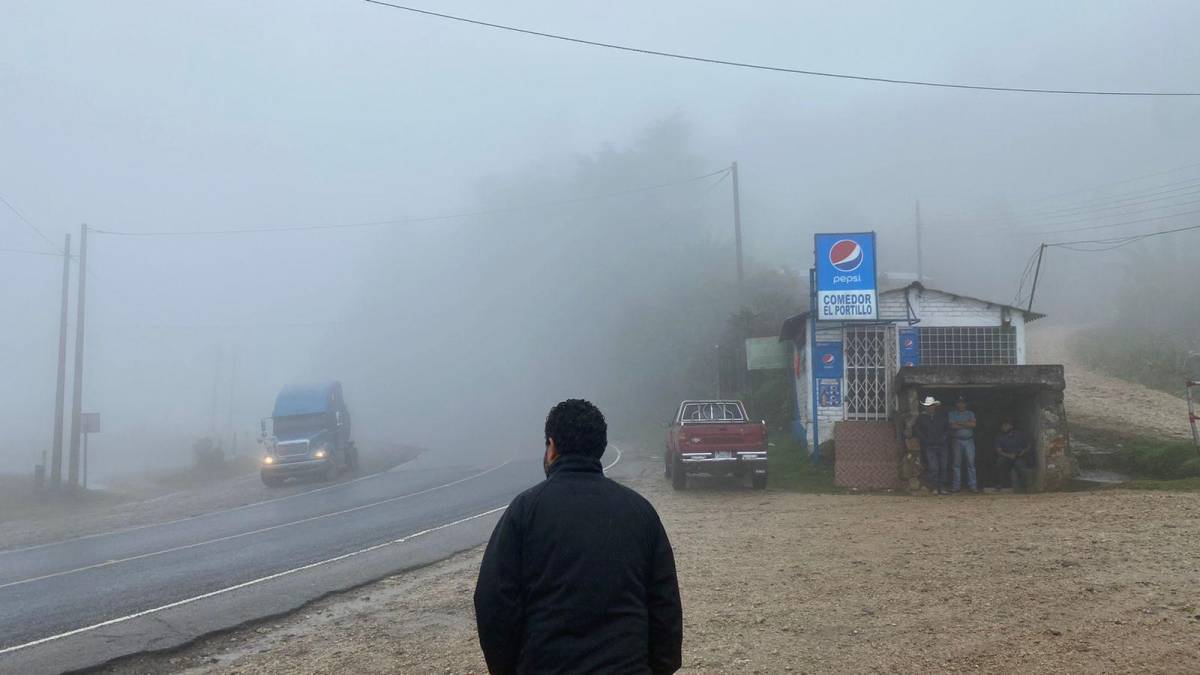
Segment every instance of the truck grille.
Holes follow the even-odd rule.
[[[276,448],[277,454],[281,457],[291,457],[305,455],[309,454],[309,445],[308,441],[300,441],[298,442],[293,442],[277,444]]]

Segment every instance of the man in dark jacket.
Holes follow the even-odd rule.
[[[935,490],[938,495],[945,495],[945,477],[949,456],[947,441],[948,424],[946,418],[937,413],[941,402],[928,395],[921,403],[922,409],[916,421],[914,430],[924,452],[928,470],[928,479],[931,490]]]
[[[603,414],[588,401],[573,399],[557,404],[550,412],[545,423],[545,480],[515,498],[497,524],[484,555],[474,597],[479,639],[491,673],[673,673],[681,666],[682,614],[673,554],[665,531],[654,508],[642,496],[604,476],[599,459],[607,446],[607,430]]]

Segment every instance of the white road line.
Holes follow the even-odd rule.
[[[64,576],[171,553],[267,532],[282,528],[346,514],[401,500],[426,494],[477,478],[502,468],[514,460],[509,460],[504,463],[464,478],[416,492],[397,496],[350,508],[297,520],[212,539],[122,558],[109,560],[81,567],[0,584],[0,590],[20,585]]]
[[[424,530],[402,537],[313,563],[269,575],[231,586],[131,614],[53,635],[29,642],[0,649],[0,656],[51,642],[182,606],[314,568],[340,561],[389,546],[404,543],[418,537],[491,515],[505,510],[508,506],[501,506],[493,509]],[[618,446],[612,445],[617,452],[617,458],[607,466],[603,467],[606,472],[620,461],[622,453]]]
[[[603,467],[603,471],[606,473],[620,461],[622,456],[622,451],[618,446],[614,444],[609,444],[617,453],[617,457],[612,463],[607,466]]]
[[[202,513],[162,522],[150,523],[85,535],[14,549],[0,550],[0,556],[44,548],[70,542],[112,535],[122,534],[158,526],[168,525],[233,512],[299,497],[318,493],[338,488],[365,480],[382,476],[408,463],[404,462],[386,471],[362,476],[330,485],[221,510]],[[158,500],[171,495],[165,495],[148,501]]]
[[[389,546],[404,543],[413,539],[490,515],[505,510],[506,506],[496,508],[395,539],[320,561],[287,570],[210,592],[138,612],[25,643],[0,649],[0,656],[28,648],[124,622],[196,602],[314,568],[340,561]]]

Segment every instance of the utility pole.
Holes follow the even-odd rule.
[[[737,162],[735,160],[731,165],[731,169],[733,196],[734,222],[737,270],[738,300],[740,305],[744,300],[744,270],[743,255],[742,232],[740,214],[740,196],[738,170]]]
[[[62,481],[62,462],[65,397],[66,357],[68,318],[69,281],[71,234],[66,233],[63,254],[63,272],[57,372],[53,443],[50,483],[51,487],[58,488]]]
[[[77,311],[72,411],[72,431],[68,471],[68,484],[73,489],[79,485],[81,425],[81,413],[85,327],[87,236],[88,229],[86,224],[81,224],[80,229],[80,266],[77,297]]]
[[[1035,294],[1040,273],[1040,269],[1045,249],[1046,249],[1046,244],[1042,243],[1039,247],[1037,262],[1027,310],[1028,312],[1032,312],[1032,308]]]
[[[222,364],[223,351],[220,343],[215,343],[215,360],[213,374],[213,380],[211,401],[210,432],[215,440],[219,438],[218,433],[218,421],[219,377]]]
[[[236,456],[237,452],[237,431],[233,424],[234,414],[234,408],[238,354],[236,347],[234,347],[232,355],[230,378],[230,389],[228,405],[227,427],[231,435],[230,456]]]
[[[923,267],[923,226],[921,218],[920,205],[919,200],[916,202],[915,213],[916,244],[917,270],[917,280],[924,284]]]

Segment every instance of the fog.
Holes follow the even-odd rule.
[[[921,202],[928,285],[1012,303],[1027,261],[1039,242],[1145,232],[1191,224],[1185,198],[1142,204],[1129,197],[1192,179],[1200,145],[1200,99],[1038,95],[922,88],[795,76],[640,56],[450,23],[358,2],[51,3],[9,0],[0,27],[0,194],[57,245],[83,223],[102,231],[160,236],[90,235],[84,410],[101,412],[105,431],[91,439],[97,476],[186,463],[193,439],[215,431],[249,451],[281,385],[324,378],[342,380],[359,438],[420,445],[462,459],[540,451],[542,417],[555,400],[589,397],[610,413],[615,439],[667,416],[663,402],[693,394],[712,378],[701,356],[736,308],[730,179],[719,172],[737,160],[749,274],[791,274],[799,312],[814,231],[877,230],[884,271],[915,272],[914,209]],[[1200,56],[1196,3],[1088,3],[1086,10],[1042,3],[843,3],[836,7],[767,1],[738,7],[716,2],[610,3],[581,8],[540,0],[512,5],[463,0],[436,5],[442,11],[592,39],[768,64],[892,77],[1017,86],[1180,91],[1194,89]],[[52,442],[61,263],[56,257],[0,251],[0,410],[8,428],[0,452],[7,472],[27,472]],[[1035,307],[1068,322],[1110,320],[1118,299],[1173,277],[1158,296],[1195,306],[1196,265],[1176,252],[1200,243],[1193,231],[1103,254],[1049,251]],[[0,249],[53,250],[18,215],[0,205]],[[349,225],[379,221],[371,226],[214,235],[193,234],[235,229]],[[1043,232],[1146,218],[1145,224],[1064,235]],[[1124,206],[1097,215],[1094,208],[1125,198]],[[1158,264],[1162,275],[1133,273]]]

